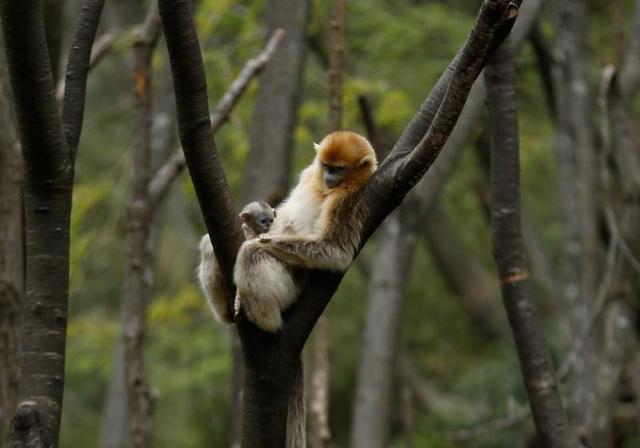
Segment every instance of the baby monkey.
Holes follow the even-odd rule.
[[[244,233],[245,239],[257,238],[260,234],[268,232],[276,216],[276,210],[267,203],[262,201],[254,201],[245,206],[239,215],[242,222],[242,229]]]
[[[215,317],[223,323],[232,323],[232,318],[228,315],[227,300],[227,293],[224,287],[221,273],[218,267],[209,235],[205,234],[202,238],[200,244],[201,261],[197,271],[199,282]],[[239,215],[242,222],[242,229],[246,240],[256,238],[261,234],[268,232],[276,216],[276,210],[267,203],[262,201],[254,201],[246,205]],[[236,299],[234,306],[235,313],[239,312],[240,302]]]

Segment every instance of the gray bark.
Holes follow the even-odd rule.
[[[251,130],[249,155],[247,159],[253,162],[246,165],[243,199],[245,203],[253,200],[264,199],[271,203],[277,202],[285,196],[289,182],[291,163],[290,158],[293,142],[293,133],[297,120],[297,113],[302,93],[302,79],[306,50],[305,39],[309,17],[309,0],[268,0],[266,6],[269,35],[277,28],[283,28],[286,34],[284,41],[273,57],[272,63],[268,65],[261,76]]]
[[[394,390],[396,358],[400,341],[406,287],[418,229],[410,220],[415,220],[416,215],[410,207],[402,207],[388,218],[383,226],[379,241],[371,279],[369,285],[363,347],[360,359],[351,438],[351,446],[355,448],[372,448],[388,446],[389,425],[392,411],[392,394]]]
[[[597,231],[595,146],[593,132],[594,126],[592,115],[594,108],[592,82],[588,71],[589,53],[587,41],[588,25],[587,4],[582,0],[563,0],[554,3],[554,16],[557,32],[553,47],[555,64],[553,70],[554,90],[556,94],[557,126],[556,150],[558,182],[558,196],[563,227],[563,240],[561,247],[562,296],[566,305],[567,322],[565,336],[569,345],[588,329],[601,267],[602,251]],[[608,418],[601,418],[605,411],[596,383],[600,352],[596,339],[590,338],[585,342],[582,357],[575,364],[567,386],[567,410],[581,440],[591,446],[605,446],[608,438],[606,431]]]
[[[0,55],[0,199],[0,263],[0,446],[4,446],[4,442],[9,432],[9,421],[15,410],[18,390],[19,370],[18,362],[20,350],[19,323],[24,293],[24,234],[22,184],[22,166],[19,143],[15,127],[10,96],[9,83],[3,51]]]

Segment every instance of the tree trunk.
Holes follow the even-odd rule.
[[[554,59],[556,63],[553,69],[554,87],[558,123],[556,146],[559,203],[563,227],[563,240],[561,247],[562,294],[565,302],[567,319],[564,337],[570,345],[588,331],[590,317],[594,307],[595,293],[602,266],[598,261],[603,259],[601,244],[597,231],[595,150],[592,117],[594,103],[591,82],[588,71],[588,15],[586,2],[579,0],[563,0],[554,4],[554,15],[557,31],[554,46]],[[608,420],[604,402],[599,395],[597,382],[599,358],[602,354],[597,337],[588,337],[584,344],[580,361],[575,363],[567,386],[567,408],[570,419],[575,425],[579,438],[588,446],[605,446],[608,442]]]
[[[19,324],[24,294],[24,234],[22,184],[22,164],[20,154],[20,147],[15,127],[10,96],[8,76],[4,54],[0,54],[0,199],[0,263],[0,408],[2,416],[0,418],[0,441],[8,439],[10,417],[15,413],[18,387],[19,371],[18,361],[20,352]],[[5,442],[0,442],[1,447]]]
[[[367,310],[364,333],[364,340],[358,375],[351,440],[351,446],[355,448],[382,448],[388,446],[389,425],[392,409],[392,395],[397,384],[394,380],[397,353],[399,349],[406,288],[416,239],[416,225],[410,221],[416,218],[414,209],[410,207],[402,207],[385,221],[380,239],[369,286]]]
[[[152,117],[151,94],[151,58],[160,30],[159,16],[156,7],[152,5],[142,26],[137,30],[134,43],[133,91],[137,109],[136,135],[133,154],[133,190],[130,197],[127,213],[127,268],[125,279],[123,305],[123,332],[126,384],[130,433],[132,448],[147,448],[152,446],[153,424],[153,399],[146,373],[144,358],[144,347],[146,312],[151,283],[148,245],[153,213],[149,198],[149,184],[151,176],[151,123]]]
[[[79,18],[68,68],[69,79],[63,111],[72,111],[60,118],[54,96],[54,81],[49,62],[42,16],[39,2],[30,0],[21,2],[0,2],[0,11],[5,47],[19,126],[23,158],[26,249],[26,292],[21,341],[22,345],[21,370],[17,409],[11,428],[11,446],[17,448],[25,446],[57,446],[63,395],[69,271],[69,239],[74,160],[82,124],[86,74],[91,49],[103,4],[102,0],[88,0]]]
[[[519,145],[514,65],[511,46],[509,41],[496,50],[488,65],[485,73],[488,89],[488,96],[493,100],[487,103],[489,111],[491,143],[491,212],[493,231],[493,250],[502,290],[503,299],[514,337],[533,417],[539,436],[545,447],[554,448],[577,446],[563,408],[551,358],[538,320],[536,308],[529,291],[529,274],[522,239],[520,218]]]
[[[302,82],[306,51],[305,40],[309,18],[309,0],[268,0],[266,6],[267,19],[269,24],[269,36],[278,28],[284,29],[286,34],[281,46],[276,52],[261,76],[251,128],[250,147],[246,169],[243,196],[245,202],[262,199],[270,203],[277,203],[286,196],[291,167],[290,155],[293,147],[293,134],[297,121],[299,103],[302,97]]]

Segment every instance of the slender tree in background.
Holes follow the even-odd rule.
[[[10,419],[15,411],[19,375],[18,360],[20,351],[19,324],[24,292],[24,249],[22,183],[22,167],[19,142],[16,131],[10,96],[9,81],[4,52],[0,52],[0,199],[0,263],[0,444],[0,448],[8,437]]]
[[[386,160],[362,191],[357,207],[362,207],[363,219],[360,247],[429,168],[442,148],[457,121],[470,90],[491,51],[499,45],[509,32],[517,13],[517,4],[505,1],[484,1],[472,31],[452,68],[445,72]],[[173,1],[161,0],[159,4],[173,72],[180,134],[188,166],[226,285],[232,290],[232,269],[242,238],[238,219],[234,212],[227,183],[221,167],[210,126],[205,126],[208,115],[205,78],[199,45],[187,0]],[[293,373],[301,351],[311,331],[337,287],[344,273],[313,271],[297,302],[286,312],[284,329],[277,334],[265,334],[250,323],[241,312],[236,321],[246,365],[244,381],[243,446],[284,446],[288,405],[293,383]],[[353,212],[339,209],[337,213]]]
[[[384,225],[370,281],[367,311],[355,402],[351,439],[353,447],[386,447],[389,430],[393,383],[396,365],[396,355],[399,351],[400,337],[405,290],[417,235],[425,227],[431,225],[430,213],[436,205],[439,194],[461,155],[469,136],[479,121],[486,93],[483,80],[481,77],[474,85],[459,120],[446,143],[443,152],[397,212],[392,215]],[[514,27],[513,38],[520,45],[540,10],[543,2],[526,2],[523,6],[521,16]],[[487,312],[487,304],[475,302],[466,306],[473,311],[474,320],[497,334],[492,318],[483,317]],[[448,245],[449,241],[444,239],[439,242]],[[436,254],[444,252],[435,247]],[[448,246],[447,256],[452,256]],[[430,232],[438,229],[436,225]]]
[[[331,434],[329,422],[330,356],[329,319],[326,312],[321,315],[316,324],[313,335],[313,361],[311,375],[311,394],[310,401],[311,431],[310,444],[312,448],[323,448],[329,446],[331,439]],[[335,0],[333,15],[331,21],[331,44],[329,58],[329,133],[341,129],[343,102],[343,93],[342,88],[343,82],[345,51],[344,37],[345,31],[346,0]]]
[[[540,439],[546,448],[579,446],[569,425],[562,403],[549,352],[538,320],[536,308],[529,291],[529,275],[521,232],[519,188],[519,144],[514,67],[511,44],[508,40],[492,55],[486,73],[488,94],[493,100],[487,103],[489,111],[491,146],[491,179],[490,196],[493,233],[493,249],[506,310],[512,329],[533,416]]]
[[[556,149],[558,180],[558,195],[563,226],[562,265],[563,296],[566,303],[566,339],[572,342],[584,333],[594,300],[602,251],[597,231],[595,151],[592,119],[593,105],[592,87],[587,73],[588,51],[587,43],[588,21],[585,2],[577,0],[564,0],[554,5],[555,21],[557,32],[554,44],[554,91],[557,95],[555,100],[558,122]],[[596,392],[595,375],[598,353],[595,341],[590,339],[583,350],[584,357],[574,368],[568,387],[568,410],[572,421],[576,422],[578,434],[586,441],[589,437],[588,433],[596,428],[595,416],[600,405]]]
[[[35,1],[14,2],[0,1],[0,13],[22,147],[24,174],[26,246],[26,293],[23,319],[21,373],[16,414],[11,426],[11,446],[57,446],[63,393],[69,271],[69,230],[74,162],[82,126],[87,69],[92,45],[103,4],[103,0],[91,0],[86,2],[79,18],[68,66],[65,97],[61,120],[54,97],[54,83],[49,61],[39,2]]]
[[[143,23],[135,33],[134,48],[133,80],[138,116],[135,133],[133,188],[128,211],[128,261],[123,302],[123,334],[129,422],[132,447],[147,447],[152,445],[153,425],[153,397],[145,372],[144,353],[145,319],[153,275],[152,256],[153,223],[163,199],[184,167],[184,158],[180,156],[171,157],[152,176],[152,118],[151,95],[151,57],[160,33],[160,22],[156,4],[152,4]],[[271,57],[282,38],[282,31],[276,31],[262,53],[248,63],[223,97],[211,118],[212,126],[215,132],[223,123],[253,77],[259,73]]]
[[[135,135],[133,154],[133,180],[132,191],[127,209],[127,266],[125,278],[123,304],[123,331],[126,385],[131,446],[135,448],[144,448],[152,446],[153,422],[153,399],[146,372],[144,357],[144,345],[147,303],[150,295],[150,280],[147,268],[149,264],[147,248],[152,220],[149,197],[149,184],[151,177],[151,141],[152,117],[151,94],[151,60],[160,32],[160,21],[156,5],[150,8],[142,26],[135,33],[134,38],[133,88],[136,112]]]

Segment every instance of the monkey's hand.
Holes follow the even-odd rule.
[[[258,240],[263,250],[279,260],[289,265],[300,266],[312,269],[318,269],[336,271],[343,271],[347,269],[353,258],[354,254],[353,249],[349,250],[325,240],[315,238],[311,236],[306,237],[302,236],[284,236],[279,235],[275,236],[261,237]]]

